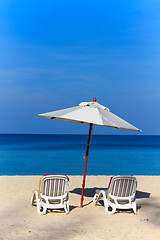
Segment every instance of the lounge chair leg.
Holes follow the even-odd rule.
[[[106,197],[106,195],[105,191],[101,190],[100,192],[95,194],[93,198],[93,204],[95,205],[102,199],[103,201]]]
[[[36,190],[33,194],[31,200],[31,205],[32,205],[36,204],[37,206],[37,211],[39,215],[46,214],[47,207],[46,209],[45,207],[40,205],[40,199],[38,197],[38,191]],[[41,212],[41,208],[42,206],[43,210]]]
[[[32,196],[31,199],[31,203],[32,207],[36,202],[36,205],[39,200],[38,197],[38,191],[35,191]]]
[[[69,195],[67,193],[66,201],[64,203],[64,209],[66,213],[69,213]]]
[[[98,198],[99,194],[95,194],[93,198],[93,204],[96,205],[97,203]]]
[[[64,209],[67,214],[69,213],[69,201],[67,201],[64,205]]]
[[[35,197],[35,193],[34,193],[31,198],[31,201],[30,202],[32,206],[33,206],[36,199]]]
[[[134,202],[133,209],[134,214],[137,214],[136,202],[135,204]]]

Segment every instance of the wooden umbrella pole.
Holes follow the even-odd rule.
[[[91,135],[93,126],[93,124],[90,124],[89,132],[87,146],[86,152],[85,163],[84,171],[83,180],[82,186],[81,199],[81,203],[80,207],[84,206],[83,205],[83,197],[84,193],[85,181],[87,166],[87,163],[88,159],[89,151],[91,139]]]

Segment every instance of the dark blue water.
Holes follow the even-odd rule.
[[[0,134],[0,175],[42,175],[46,173],[58,173],[72,175],[83,175],[84,165],[85,160],[84,157],[86,149],[87,139],[87,135],[27,135],[23,134],[19,135]],[[137,175],[160,175],[160,136],[134,136],[100,135],[93,135],[89,155],[87,170],[87,175],[114,175],[118,174]]]

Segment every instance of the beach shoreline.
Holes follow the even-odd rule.
[[[86,184],[84,194],[84,207],[80,209],[81,188],[83,176],[69,176],[70,180],[69,185],[69,197],[70,213],[68,214],[58,210],[57,211],[49,212],[46,215],[38,216],[36,207],[30,205],[30,200],[34,190],[38,189],[39,180],[41,176],[37,175],[28,176],[0,176],[1,201],[0,210],[0,239],[60,239],[64,240],[71,239],[91,239],[95,240],[100,239],[119,239],[117,240],[126,239],[144,239],[155,240],[159,239],[160,233],[160,192],[159,188],[160,182],[160,176],[136,176],[138,184],[136,197],[137,205],[137,215],[130,211],[119,211],[113,215],[107,215],[103,206],[99,205],[95,207],[92,202],[93,196],[96,189],[103,189],[108,187],[109,180],[111,176],[99,175],[86,177]]]

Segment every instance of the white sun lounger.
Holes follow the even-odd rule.
[[[136,201],[135,196],[137,184],[136,178],[132,176],[114,176],[111,180],[107,191],[101,190],[97,190],[95,196],[94,194],[93,203],[95,205],[99,202],[97,201],[103,200],[106,213],[111,214],[115,213],[116,211],[116,209],[133,209],[133,211],[136,215]]]
[[[59,209],[64,208],[65,212],[68,213],[69,213],[69,203],[68,184],[69,178],[65,175],[45,175],[42,179],[39,191],[35,191],[31,199],[31,205],[37,204],[37,210],[38,214],[46,214],[47,209]]]

